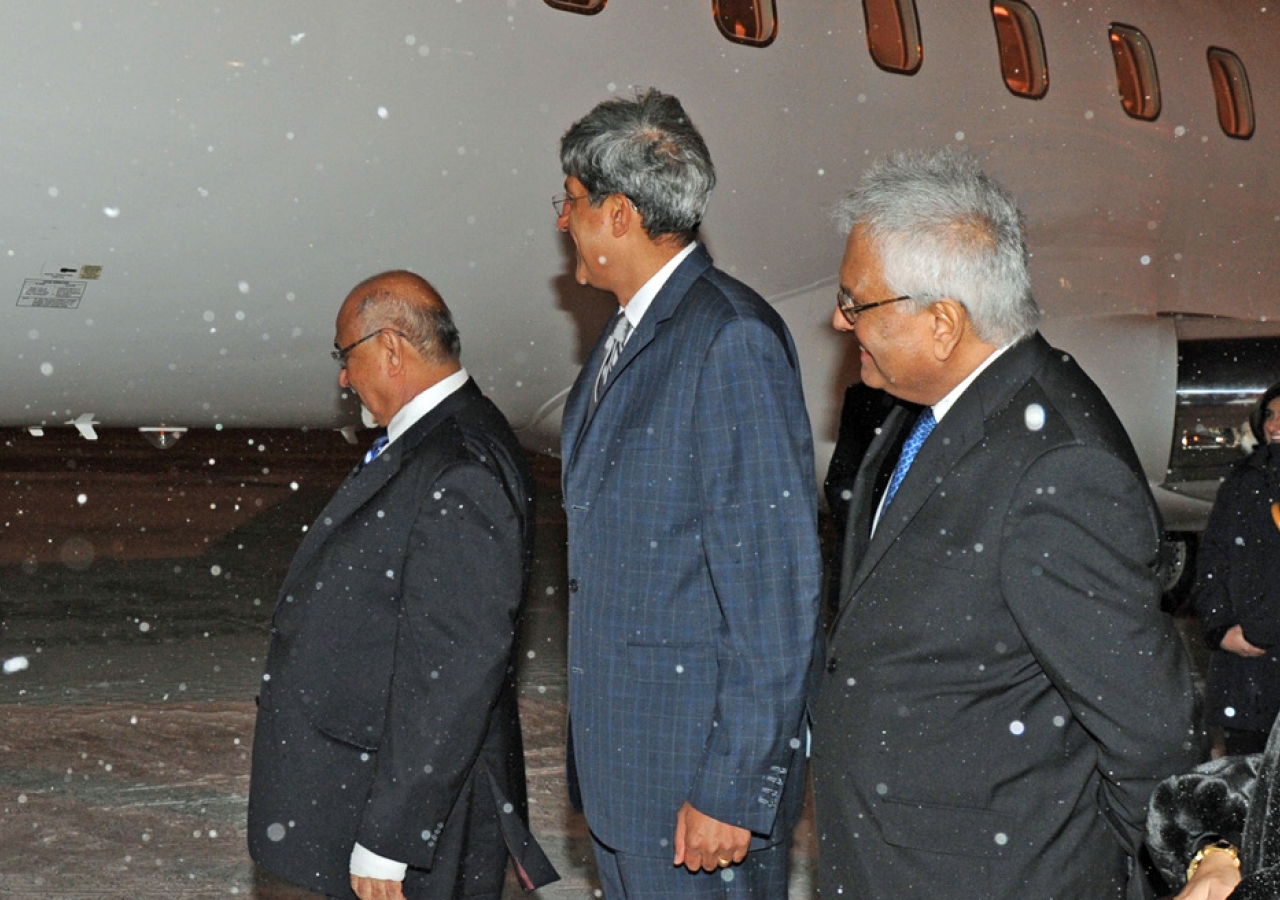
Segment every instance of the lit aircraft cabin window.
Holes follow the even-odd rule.
[[[605,8],[606,0],[543,0],[553,8],[588,15],[592,15],[600,12]]]
[[[1131,117],[1151,121],[1157,118],[1161,110],[1161,98],[1154,57],[1150,44],[1144,34],[1136,28],[1114,22],[1109,28],[1110,43],[1115,64],[1118,87],[1124,111]]]
[[[1219,122],[1224,132],[1229,136],[1241,139],[1249,139],[1254,131],[1254,113],[1250,87],[1246,71],[1240,59],[1233,52],[1212,46],[1208,51],[1208,62],[1216,99]]]
[[[725,37],[733,42],[762,47],[771,43],[777,35],[776,7],[774,0],[713,0],[713,14],[718,28]]]
[[[869,51],[876,64],[887,71],[905,74],[915,74],[923,61],[918,18],[913,0],[863,0]]]
[[[994,0],[991,7],[996,31],[1003,78],[1010,91],[1016,95],[1039,100],[1047,93],[1049,78],[1043,39],[1037,17],[1030,7],[1019,0]]]

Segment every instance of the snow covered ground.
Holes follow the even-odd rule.
[[[19,431],[0,431],[0,659],[0,897],[16,900],[241,897],[259,900],[296,900],[309,896],[253,866],[245,848],[245,813],[254,712],[275,589],[302,534],[360,453],[333,433],[266,432],[191,433],[169,451],[155,451],[134,432],[106,430],[95,444],[60,431],[38,439]],[[593,897],[596,887],[586,823],[568,807],[564,783],[565,671],[564,521],[559,509],[557,461],[534,460],[539,482],[539,523],[535,570],[521,648],[522,709],[533,827],[564,879],[537,894],[543,900]],[[813,826],[807,818],[798,832],[793,898],[808,898]]]

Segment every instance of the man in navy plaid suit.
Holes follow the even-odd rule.
[[[651,89],[632,100],[607,100],[570,128],[560,146],[566,193],[557,199],[558,225],[575,243],[577,281],[613,293],[619,306],[566,400],[563,437],[563,489],[569,532],[571,762],[576,772],[607,898],[708,897],[785,898],[789,839],[803,794],[808,674],[818,635],[820,572],[812,441],[793,342],[781,318],[755,292],[716,269],[695,235],[716,177],[707,148],[676,98]]]

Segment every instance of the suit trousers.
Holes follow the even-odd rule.
[[[672,864],[670,857],[647,857],[614,851],[601,843],[593,834],[592,838],[597,865],[605,900],[786,900],[788,893],[788,865],[791,839],[751,852],[742,863],[712,872],[692,872]]]

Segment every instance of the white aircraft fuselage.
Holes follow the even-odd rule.
[[[571,245],[556,229],[550,197],[562,188],[557,141],[569,124],[607,96],[653,85],[679,96],[709,144],[720,178],[702,234],[719,266],[761,291],[785,316],[799,344],[821,468],[832,450],[844,386],[856,377],[856,352],[829,327],[843,242],[828,213],[869,162],[898,149],[964,145],[1017,195],[1028,218],[1035,287],[1049,338],[1076,355],[1109,395],[1129,430],[1172,527],[1195,527],[1211,495],[1174,484],[1179,342],[1198,337],[1275,336],[1280,313],[1280,87],[1280,9],[1228,2],[1031,3],[1044,37],[1049,89],[1040,100],[1015,95],[1004,83],[991,2],[918,0],[920,65],[913,75],[886,71],[870,55],[862,0],[776,0],[777,37],[763,47],[731,42],[715,26],[712,0],[614,0],[598,15],[578,15],[537,0],[347,3],[333,1],[103,4],[10,4],[0,55],[0,108],[7,138],[0,146],[0,280],[10,297],[0,308],[1,426],[342,427],[358,422],[358,409],[340,394],[329,353],[337,304],[356,281],[386,268],[412,268],[433,282],[453,309],[462,335],[465,365],[533,449],[556,451],[562,399],[612,308],[612,298],[573,283]],[[1149,39],[1159,73],[1161,108],[1153,122],[1132,118],[1123,108],[1108,34],[1113,22],[1135,27]],[[1224,133],[1205,56],[1210,46],[1231,50],[1246,66],[1257,126],[1246,140]]]

